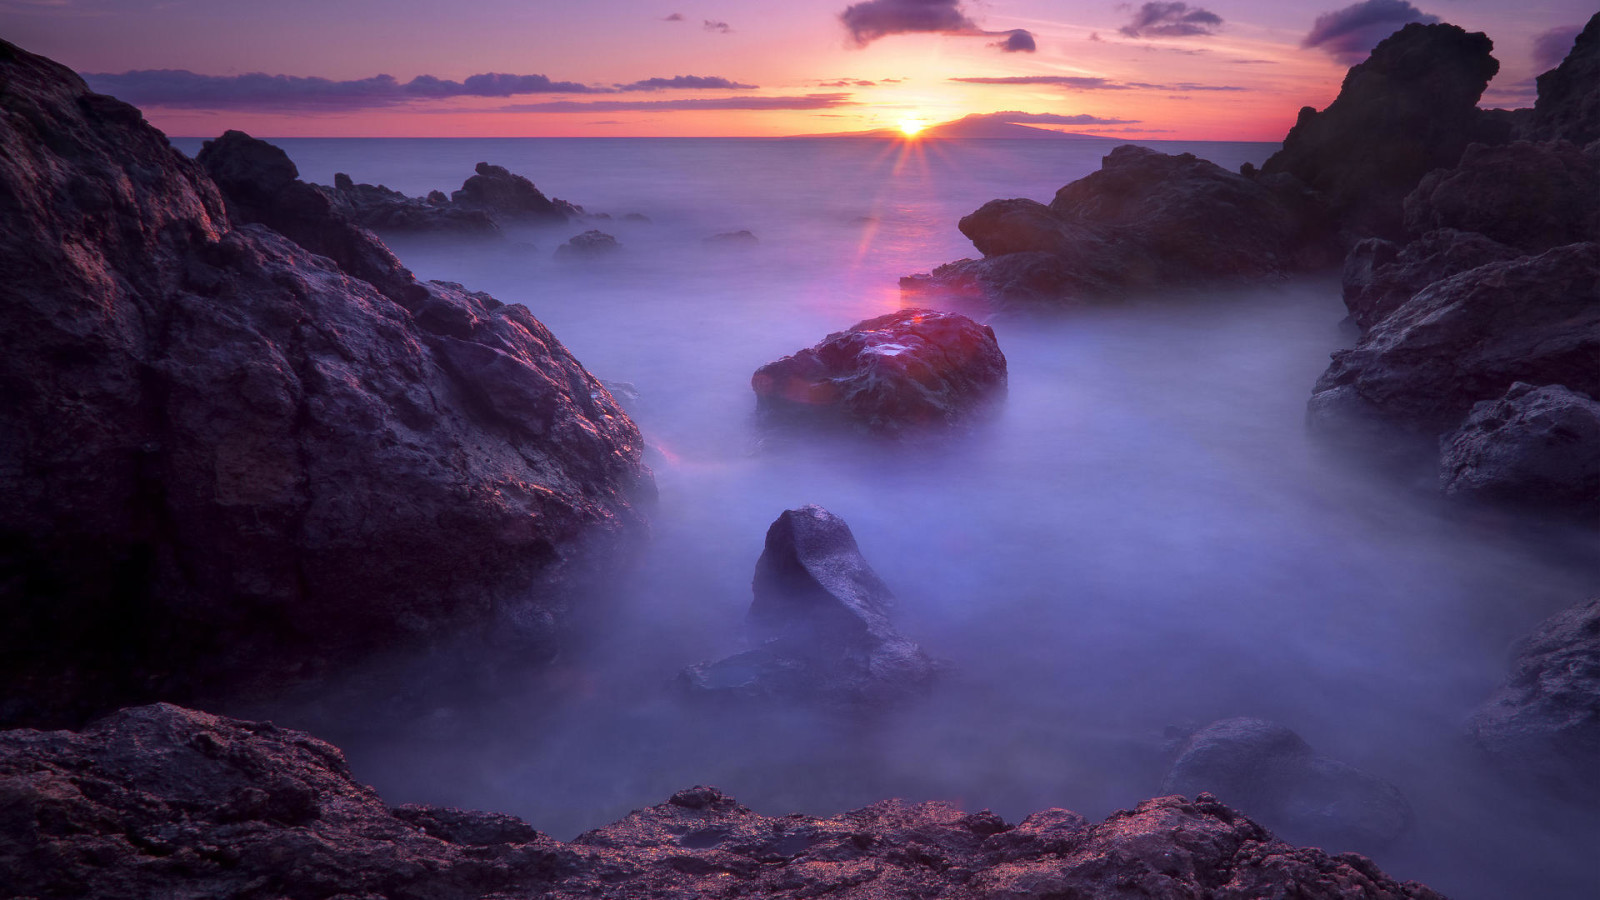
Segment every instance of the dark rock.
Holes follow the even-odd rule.
[[[597,230],[588,230],[571,238],[565,243],[557,247],[555,254],[557,258],[574,259],[583,259],[610,256],[623,248],[613,235]]]
[[[1369,238],[1357,243],[1346,257],[1343,272],[1343,298],[1353,320],[1365,331],[1402,306],[1417,293],[1431,284],[1489,263],[1509,261],[1523,255],[1520,251],[1479,234],[1448,229],[1427,232],[1404,247],[1380,238]]]
[[[991,200],[973,213],[961,219],[958,224],[961,231],[985,257],[1033,251],[1052,253],[1060,252],[1078,235],[1065,232],[1065,224],[1050,207],[1031,199]],[[1103,165],[1109,165],[1111,157],[1107,157]]]
[[[646,215],[636,212],[630,212],[622,216],[620,220],[630,222],[650,223],[651,221]]]
[[[451,201],[458,206],[469,209],[479,209],[502,217],[553,223],[566,222],[578,208],[566,203],[549,199],[526,177],[514,174],[502,167],[480,161],[475,168],[475,174],[466,179],[461,189],[452,193]]]
[[[732,232],[725,232],[711,235],[703,239],[705,244],[724,246],[751,246],[759,243],[758,238],[751,232],[746,229]]]
[[[1512,671],[1506,683],[1477,711],[1469,726],[1474,741],[1512,777],[1533,782],[1553,794],[1591,805],[1600,799],[1600,596],[1545,620],[1514,648]]]
[[[1557,68],[1538,76],[1536,83],[1538,92],[1530,134],[1535,140],[1566,140],[1583,147],[1600,139],[1600,12],[1590,18],[1565,59]]]
[[[1012,827],[990,813],[965,814],[948,804],[886,801],[828,818],[759,815],[712,787],[697,787],[563,844],[510,817],[432,807],[387,808],[373,792],[353,781],[338,750],[302,733],[165,706],[128,709],[80,733],[17,731],[0,734],[0,864],[12,895],[98,899],[156,896],[177,900],[258,895],[297,898],[378,897],[468,900],[489,896],[594,897],[934,897],[969,900],[981,897],[1121,896],[1294,897],[1309,900],[1442,900],[1425,885],[1395,882],[1364,857],[1290,846],[1211,796],[1156,798],[1095,825],[1066,810],[1045,810]],[[240,799],[265,817],[239,818],[220,812]]]
[[[7,627],[0,637],[0,720],[62,721],[135,699],[247,693],[310,677],[388,649],[435,644],[471,625],[530,654],[548,653],[571,598],[567,588],[584,547],[634,532],[642,524],[628,499],[650,488],[638,430],[592,377],[527,310],[445,284],[416,284],[372,236],[336,216],[317,221],[321,193],[297,181],[288,160],[240,134],[214,144],[208,159],[230,182],[230,201],[242,214],[281,221],[296,237],[231,221],[216,184],[125,105],[93,94],[66,68],[11,47],[0,65],[0,204],[8,224],[0,233],[0,395],[0,592]],[[284,202],[249,186],[259,172]]]
[[[1443,228],[1479,233],[1495,241],[1532,253],[1575,242],[1600,240],[1600,147],[1590,156],[1569,142],[1532,143],[1520,141],[1497,147],[1470,145],[1455,168],[1430,172],[1404,201],[1405,225],[1413,234]]]
[[[751,378],[759,408],[771,416],[821,416],[841,420],[869,433],[891,436],[910,435],[964,423],[991,404],[1006,382],[1006,362],[991,328],[958,314],[911,308],[858,323],[848,330],[831,334],[817,345],[759,368]]]
[[[499,237],[503,233],[494,218],[482,209],[466,208],[452,204],[441,191],[432,191],[425,200],[414,198],[380,185],[355,184],[346,175],[342,183],[337,175],[332,196],[340,211],[357,223],[376,232],[394,234],[430,234],[474,238]]]
[[[1317,756],[1301,737],[1286,727],[1259,718],[1234,718],[1217,721],[1195,733],[1185,743],[1163,782],[1161,792],[1193,795],[1207,791],[1291,839],[1333,848],[1378,848],[1400,838],[1411,826],[1414,817],[1409,804],[1394,786],[1341,762]]]
[[[1557,385],[1536,386],[1517,382],[1499,399],[1477,403],[1462,426],[1442,440],[1439,478],[1443,493],[1512,504],[1554,508],[1566,507],[1590,515],[1600,512],[1600,405],[1590,397]]]
[[[1396,240],[1403,235],[1401,203],[1427,172],[1455,166],[1468,143],[1493,140],[1504,130],[1477,109],[1479,97],[1500,66],[1490,54],[1492,42],[1484,35],[1446,24],[1425,25],[1410,23],[1377,45],[1366,61],[1351,68],[1336,99],[1322,113],[1306,106],[1279,150],[1262,165],[1263,174],[1290,174],[1323,195],[1351,241],[1372,235]]]
[[[750,699],[778,699],[842,705],[889,702],[925,692],[938,667],[917,645],[897,634],[887,615],[894,601],[890,591],[862,556],[847,523],[818,506],[807,506],[782,513],[769,529],[755,572],[749,621],[767,641],[757,649],[685,670],[682,680],[694,693]]]

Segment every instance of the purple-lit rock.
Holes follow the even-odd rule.
[[[555,250],[556,258],[574,260],[609,256],[622,249],[622,245],[610,234],[597,230],[589,230],[574,236]]]
[[[1559,385],[1536,386],[1520,382],[1512,385],[1501,398],[1477,403],[1463,425],[1441,441],[1440,486],[1446,494],[1518,505],[1565,508],[1591,515],[1600,511],[1600,402]]]
[[[562,201],[550,199],[527,178],[510,172],[503,167],[480,161],[475,168],[475,174],[466,179],[461,188],[451,194],[451,202],[460,208],[484,210],[498,217],[552,223],[560,223],[569,220],[576,208]]]
[[[1404,201],[1405,225],[1413,234],[1444,228],[1479,234],[1528,254],[1574,242],[1600,240],[1600,145],[1589,153],[1568,142],[1533,143],[1520,141],[1495,147],[1478,144],[1469,146],[1456,167],[1430,172]]]
[[[1380,238],[1369,238],[1357,243],[1346,257],[1342,273],[1343,299],[1352,318],[1365,332],[1431,284],[1489,263],[1510,261],[1524,254],[1520,251],[1480,234],[1439,228],[1403,246]]]

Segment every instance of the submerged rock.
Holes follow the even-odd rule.
[[[266,894],[284,897],[408,897],[467,900],[491,896],[590,897],[944,897],[1122,897],[1136,885],[1138,896],[1295,897],[1310,900],[1442,900],[1425,885],[1391,879],[1364,856],[1293,847],[1210,796],[1156,798],[1095,825],[1066,810],[1045,810],[1012,825],[987,811],[967,814],[947,804],[886,801],[832,817],[759,815],[712,787],[698,786],[563,844],[510,816],[429,806],[388,807],[371,789],[354,782],[338,749],[300,732],[160,705],[124,710],[81,732],[0,732],[0,863],[8,892],[21,896],[73,896],[92,900],[152,896],[181,900]]]
[[[1391,784],[1338,761],[1321,757],[1294,731],[1267,720],[1240,717],[1216,721],[1189,737],[1162,784],[1162,792],[1192,795],[1207,791],[1291,839],[1337,849],[1376,849],[1393,842],[1409,830],[1414,817],[1410,806],[1400,791]]]
[[[912,308],[857,323],[846,331],[830,334],[819,344],[761,367],[751,378],[759,409],[768,416],[832,419],[873,434],[892,436],[910,435],[967,423],[993,402],[1006,385],[1006,361],[992,329],[959,314]]]
[[[1499,399],[1477,403],[1461,427],[1441,441],[1439,483],[1443,493],[1516,505],[1571,509],[1583,513],[1600,513],[1600,405],[1593,398],[1558,385],[1535,386],[1518,381]]]
[[[583,259],[610,256],[623,248],[613,235],[597,230],[589,230],[575,236],[556,248],[555,254],[557,258],[570,259]]]

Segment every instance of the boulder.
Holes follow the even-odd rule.
[[[569,259],[589,259],[610,256],[623,248],[613,235],[597,230],[589,230],[574,236],[555,250],[556,258]]]
[[[1532,782],[1552,794],[1590,805],[1600,800],[1600,600],[1598,596],[1549,618],[1515,646],[1511,673],[1504,685],[1479,708],[1468,726],[1473,740],[1513,778]]]
[[[1409,24],[1376,45],[1368,59],[1350,69],[1335,100],[1323,112],[1306,106],[1280,149],[1261,166],[1263,174],[1289,174],[1320,193],[1345,231],[1348,243],[1371,235],[1395,240],[1403,235],[1402,202],[1428,171],[1455,166],[1469,143],[1499,143],[1506,139],[1505,128],[1476,108],[1481,94],[1498,69],[1489,38],[1449,24]]]
[[[1534,140],[1566,140],[1583,147],[1600,139],[1600,12],[1590,18],[1563,62],[1556,68],[1540,75],[1536,78],[1537,94],[1530,134]]]
[[[502,236],[501,229],[492,216],[484,210],[456,206],[440,191],[433,191],[424,199],[414,198],[381,185],[359,184],[340,172],[335,177],[335,187],[332,196],[340,211],[358,224],[379,233],[402,234],[429,234],[476,238]]]
[[[354,782],[338,750],[302,732],[162,705],[125,710],[81,732],[0,732],[0,866],[12,895],[96,899],[156,896],[176,900],[263,895],[298,898],[393,897],[468,900],[490,896],[587,897],[943,897],[1100,897],[1143,896],[1294,897],[1310,900],[1442,900],[1423,884],[1395,881],[1364,857],[1291,846],[1211,796],[1156,798],[1094,824],[1064,809],[1044,810],[1013,826],[987,810],[969,814],[947,804],[886,801],[831,817],[759,815],[713,787],[698,786],[563,844],[510,816],[429,806],[387,807],[371,789]]]
[[[1445,228],[1428,232],[1404,246],[1379,238],[1367,238],[1357,243],[1346,257],[1342,274],[1343,298],[1353,320],[1365,331],[1369,330],[1423,289],[1436,282],[1490,263],[1509,261],[1524,255],[1520,251],[1480,234]]]
[[[1414,234],[1444,228],[1476,233],[1529,254],[1574,242],[1600,240],[1600,145],[1590,154],[1565,141],[1542,143],[1520,141],[1495,147],[1478,144],[1468,146],[1457,167],[1430,172],[1404,201],[1405,225]]]
[[[892,593],[862,556],[847,523],[820,507],[812,505],[783,512],[769,529],[755,571],[749,621],[764,641],[759,648],[715,662],[686,669],[681,681],[695,694],[750,699],[773,699],[843,705],[890,702],[925,692],[938,667],[917,645],[899,635],[889,620]]]
[[[0,394],[0,579],[0,605],[8,623],[0,642],[0,721],[68,721],[132,700],[273,691],[383,651],[435,645],[471,628],[537,658],[557,641],[585,549],[640,532],[643,520],[630,501],[651,491],[638,430],[598,383],[527,310],[441,283],[418,284],[369,233],[331,213],[322,193],[298,181],[286,157],[242,135],[227,136],[206,154],[227,192],[126,105],[94,94],[67,68],[5,44],[0,55],[0,204],[8,224],[0,233]]]
[[[1334,849],[1376,849],[1391,843],[1407,832],[1413,823],[1412,808],[1396,787],[1344,763],[1318,756],[1298,734],[1280,724],[1260,719],[1243,717],[1218,720],[1190,736],[1164,779],[1161,792],[1189,795],[1210,792],[1288,838]]]
[[[1600,512],[1600,402],[1559,385],[1537,386],[1520,382],[1513,384],[1501,398],[1477,403],[1463,424],[1441,441],[1439,480],[1444,494],[1554,509],[1564,507],[1589,516]]]
[[[910,308],[857,323],[846,331],[831,334],[815,346],[760,367],[751,378],[760,411],[772,418],[818,418],[839,421],[867,433],[891,437],[917,435],[966,423],[989,406],[1006,385],[1006,361],[991,328],[956,313]]]
[[[510,219],[549,223],[563,223],[581,210],[564,202],[548,198],[526,177],[512,173],[503,167],[480,161],[475,168],[475,174],[467,178],[460,189],[451,194],[451,202],[462,208],[483,210],[495,216]]]

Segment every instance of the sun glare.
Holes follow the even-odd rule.
[[[919,118],[907,118],[899,121],[898,125],[899,129],[906,138],[915,137],[927,127],[927,123],[923,120]]]

